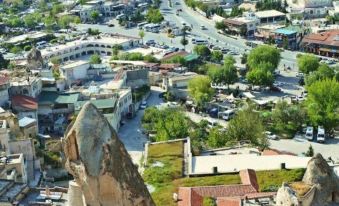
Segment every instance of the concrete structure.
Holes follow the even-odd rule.
[[[283,13],[276,10],[267,10],[265,11],[261,11],[255,12],[255,16],[258,18],[259,22],[261,25],[270,24],[285,24],[286,20],[286,15]]]
[[[249,12],[247,12],[243,17],[239,17],[227,19],[224,20],[225,25],[227,26],[229,30],[237,33],[238,34],[245,36],[253,36],[255,32],[256,28],[259,24],[259,20],[253,13]]]
[[[288,8],[286,8],[290,15],[301,15],[307,18],[315,18],[324,17],[327,15],[327,11],[332,7],[332,0],[287,0]]]
[[[9,83],[9,78],[5,76],[2,76],[1,74],[0,79],[0,106],[2,106],[4,105],[8,102],[9,98],[8,89],[10,84]]]
[[[180,98],[186,98],[188,94],[187,90],[188,82],[198,74],[192,72],[188,72],[183,74],[172,73],[168,73],[163,79],[162,88],[167,91],[171,92],[175,97]]]
[[[61,66],[60,70],[62,75],[65,79],[67,86],[69,86],[69,87],[77,80],[82,80],[87,78],[87,71],[90,67],[90,65],[88,61],[80,60],[79,61],[75,61],[70,63],[66,63],[65,65]]]
[[[0,151],[6,154],[9,154],[9,145],[10,133],[9,135],[10,130],[7,127],[7,121],[5,120],[0,120]]]
[[[339,57],[339,29],[335,29],[337,30],[331,30],[317,34],[310,34],[304,37],[301,44],[301,47],[304,51],[314,53],[318,55],[326,56],[330,57],[337,58]]]
[[[11,78],[10,84],[9,93],[10,96],[17,95],[24,95],[29,96],[35,98],[37,98],[40,93],[42,89],[42,82],[40,78],[38,77],[26,76],[28,77],[17,77]]]
[[[23,154],[10,154],[12,155],[8,155],[1,157],[0,164],[0,179],[4,179],[13,180],[17,182],[27,183],[27,177],[25,167],[24,158]]]
[[[90,55],[96,53],[103,55],[112,56],[112,50],[113,46],[117,44],[122,45],[123,49],[127,49],[135,46],[139,44],[139,38],[132,37],[119,35],[109,34],[104,34],[99,37],[89,37],[85,39],[82,39],[51,47],[46,48],[41,51],[43,58],[48,59],[55,57],[59,58],[62,61],[66,61],[78,58],[85,55]]]
[[[34,119],[29,117],[25,117],[19,120],[19,126],[21,131],[27,139],[28,138],[32,138],[37,136],[38,132],[38,130],[37,119]]]
[[[36,42],[44,40],[50,35],[44,32],[30,32],[28,33],[27,33],[13,37],[7,41],[5,42],[7,43],[16,45],[20,45],[29,43],[33,41],[34,42]]]
[[[122,4],[118,2],[111,2],[100,0],[94,0],[86,2],[84,5],[79,6],[79,7],[72,10],[73,13],[79,14],[80,18],[82,22],[88,22],[92,21],[91,14],[91,13],[95,11],[99,12],[101,18],[110,17],[114,17],[120,14],[124,13],[125,8],[125,4]]]

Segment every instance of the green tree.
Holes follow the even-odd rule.
[[[218,63],[219,62],[223,59],[223,53],[220,51],[212,51],[211,56],[211,60]]]
[[[228,90],[230,84],[234,84],[238,79],[237,70],[234,64],[235,62],[235,60],[230,56],[229,56],[225,58],[221,73],[222,73],[222,83],[226,84],[228,86]]]
[[[93,22],[97,22],[98,21],[100,16],[99,12],[95,10],[96,11],[92,11],[90,14],[90,17]]]
[[[112,50],[113,56],[117,56],[119,53],[119,51],[123,49],[121,45],[119,44],[115,44],[114,46],[113,44]]]
[[[319,58],[314,55],[310,54],[304,54],[306,55],[302,55],[298,57],[297,58],[297,62],[300,73],[301,72],[305,74],[307,74],[318,69],[319,65]]]
[[[313,145],[310,145],[306,153],[305,152],[305,156],[309,157],[313,157],[314,155],[314,150],[312,146]]]
[[[315,82],[319,80],[328,79],[332,79],[335,75],[335,73],[333,69],[326,64],[320,64],[318,70],[310,73],[306,76],[306,84],[309,85],[310,85]]]
[[[92,54],[94,55],[91,55],[90,60],[90,64],[100,64],[102,61],[100,55],[96,54]]]
[[[207,46],[203,45],[196,45],[193,50],[193,51],[204,59],[208,59],[210,57],[211,53],[210,49]]]
[[[50,57],[50,62],[54,65],[59,65],[61,63],[61,59],[57,57],[52,57],[51,59]]]
[[[164,19],[164,18],[159,9],[151,8],[150,8],[147,13],[146,16],[146,20],[150,23],[161,23]]]
[[[79,17],[74,16],[70,15],[66,15],[64,16],[60,16],[62,17],[58,18],[58,24],[61,28],[66,29],[68,29],[71,23],[78,23],[80,22]]]
[[[254,112],[251,106],[249,106],[249,107],[243,110],[239,111],[233,119],[229,121],[228,129],[226,133],[227,137],[230,141],[238,141],[236,142],[245,141],[249,141],[254,145],[264,148],[268,147],[269,144],[266,137],[264,133],[264,127],[261,118],[260,118],[258,113]]]
[[[145,37],[145,33],[144,30],[140,30],[139,32],[139,36],[142,40],[142,45],[143,43],[143,38]]]
[[[155,141],[162,141],[181,138],[185,138],[189,135],[188,130],[189,132],[189,121],[181,110],[172,108],[158,109],[154,107],[150,107],[146,109],[142,121],[144,129],[145,128],[156,132]]]
[[[226,130],[224,130],[221,126],[217,126],[212,128],[211,129],[208,135],[207,144],[210,148],[217,148],[224,147],[229,140],[228,138],[227,140]]]
[[[16,54],[21,52],[22,50],[19,46],[15,46],[11,48],[10,51],[12,53]]]
[[[263,86],[270,86],[273,84],[274,80],[274,75],[273,75],[271,70],[272,66],[270,63],[262,63],[258,65],[258,68],[251,69],[246,75],[247,80],[252,84],[254,85]]]
[[[285,101],[278,101],[274,108],[272,112],[272,118],[271,116],[275,128],[278,132],[287,134],[288,136],[292,138],[298,130],[302,129],[302,126],[306,118],[306,113],[304,109],[299,105],[290,105]]]
[[[224,22],[222,21],[218,22],[215,23],[215,27],[217,30],[221,30],[224,31],[226,28],[226,26]]]
[[[247,58],[247,63],[250,69],[258,68],[259,65],[263,63],[270,63],[273,67],[274,69],[278,67],[281,58],[280,53],[281,52],[277,49],[271,46],[266,45],[262,45],[252,49]]]
[[[52,8],[51,12],[53,16],[54,16],[64,11],[64,6],[61,4],[54,4],[52,7]]]
[[[53,25],[56,23],[56,19],[54,17],[50,16],[46,17],[43,19],[43,21],[45,26],[47,30],[51,30],[53,29]]]
[[[198,107],[202,108],[206,102],[210,101],[214,93],[214,89],[212,88],[211,87],[211,81],[209,77],[207,76],[197,76],[190,80],[188,84],[188,88],[190,96],[193,98]]]
[[[33,28],[38,25],[38,24],[41,20],[42,17],[41,16],[39,13],[35,13],[31,14],[27,14],[23,19],[26,27],[31,28]]]
[[[310,118],[314,125],[319,125],[323,126],[327,131],[332,132],[334,127],[336,127],[339,123],[339,83],[334,79],[326,79],[317,81],[307,87],[308,92],[308,96],[306,101],[307,111]]]

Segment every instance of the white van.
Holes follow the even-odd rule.
[[[318,126],[317,141],[318,142],[324,143],[325,141],[325,130],[322,126]]]
[[[149,23],[145,22],[140,22],[142,23],[138,23],[137,26],[138,29],[143,29],[143,27],[147,24]]]
[[[220,117],[225,120],[227,121],[231,119],[235,115],[235,111],[233,110],[226,110],[228,111],[221,112],[219,113],[219,117]]]
[[[206,120],[208,121],[208,127],[211,128],[212,128],[218,125],[217,121],[210,119]]]
[[[310,126],[306,128],[305,138],[310,141],[314,140],[313,139],[313,127],[310,127]]]

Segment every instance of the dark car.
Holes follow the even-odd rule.
[[[275,86],[271,86],[270,89],[272,91],[277,92],[281,92],[281,89],[279,87]]]
[[[209,113],[210,117],[217,118],[218,116],[218,112],[219,112],[218,108],[213,108],[209,110]]]

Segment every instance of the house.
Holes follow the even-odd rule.
[[[120,126],[121,114],[118,112],[117,111],[118,103],[117,98],[110,98],[106,99],[102,99],[88,100],[104,115],[110,124],[115,130],[117,132]],[[88,102],[88,101],[79,101],[76,103],[75,110],[76,115],[81,109],[84,104]]]
[[[8,154],[9,154],[9,145],[10,133],[9,135],[10,130],[7,128],[8,124],[6,120],[0,120],[0,151],[5,153]]]
[[[126,76],[127,77],[126,82],[127,86],[133,88],[137,88],[141,87],[145,85],[149,85],[149,70],[147,69],[127,69],[129,70],[125,70]]]
[[[282,28],[278,29],[273,32],[274,34],[274,39],[276,44],[280,47],[282,47],[286,49],[296,50],[298,47],[297,42],[298,38],[298,33],[296,30],[285,28]]]
[[[37,119],[35,119],[28,117],[24,117],[21,119],[19,119],[19,126],[21,131],[27,139],[28,138],[32,138],[37,136],[38,132],[38,130]]]
[[[188,96],[188,92],[187,88],[188,86],[188,82],[192,79],[197,76],[197,74],[193,72],[186,72],[188,73],[181,74],[173,73],[169,73],[165,76],[164,76],[162,84],[162,88],[168,91],[176,97],[182,99],[180,98],[185,98]]]
[[[22,153],[20,154],[14,154],[8,155],[1,157],[0,162],[0,179],[14,180],[14,181],[23,183],[27,183],[26,169],[25,168],[24,157]]]
[[[216,206],[241,206],[241,200],[246,199],[252,199],[262,197],[266,197],[270,198],[270,205],[274,205],[273,200],[276,192],[262,193],[259,192],[259,185],[257,179],[256,174],[254,170],[246,169],[239,172],[240,179],[242,184],[234,185],[205,186],[191,187],[179,187],[177,199],[178,206],[203,206],[204,198],[210,198],[214,201]]]
[[[72,62],[71,62],[64,65],[60,67],[61,75],[65,78],[66,84],[69,87],[75,82],[78,80],[82,80],[87,78],[87,72],[90,67],[90,65],[88,61],[80,60]]]
[[[260,25],[271,24],[285,24],[286,20],[286,14],[278,11],[276,10],[266,10],[264,11],[258,11],[253,14],[257,17],[257,18],[260,24]]]
[[[42,82],[40,78],[38,77],[32,76],[28,76],[26,77],[15,77],[11,79],[10,83],[9,94],[10,96],[19,95],[24,95],[29,96],[35,98],[37,98],[40,93],[42,89]]]
[[[112,56],[112,49],[114,45],[121,45],[125,49],[131,48],[139,44],[139,38],[115,34],[103,34],[98,37],[89,37],[58,45],[45,48],[45,49],[41,50],[42,55],[44,59],[49,59],[53,57],[59,58],[63,62],[79,58],[82,56],[89,55],[96,53],[103,55]]]
[[[332,6],[332,0],[287,0],[288,7],[286,9],[289,13],[290,16],[302,16],[305,18],[319,18],[324,17],[326,16],[328,11]]]
[[[7,76],[1,75],[0,76],[0,106],[3,106],[8,103],[9,97],[8,89],[10,85],[9,78]]]
[[[317,33],[313,33],[305,36],[302,41],[300,47],[306,52],[314,53],[315,54],[329,57],[338,58],[339,58],[339,29],[335,29],[337,30],[330,30],[325,32]]]
[[[38,102],[38,112],[39,130],[43,133],[47,132],[52,133],[57,133],[58,135],[62,134],[68,124],[69,119],[75,110],[75,104],[78,100],[79,96],[79,93],[60,93],[53,91],[44,91],[39,95]],[[54,126],[57,121],[59,125]],[[63,126],[60,129],[60,123]]]
[[[15,95],[11,97],[11,106],[14,114],[15,113],[18,117],[20,119],[26,117],[32,118],[34,119],[38,119],[37,111],[38,109],[38,103],[36,98],[33,98],[29,96],[23,95]]]
[[[224,20],[225,25],[227,26],[229,30],[234,32],[243,36],[253,36],[256,30],[256,26],[259,25],[259,21],[254,14],[255,13],[247,12],[243,17],[239,17],[227,19]]]

